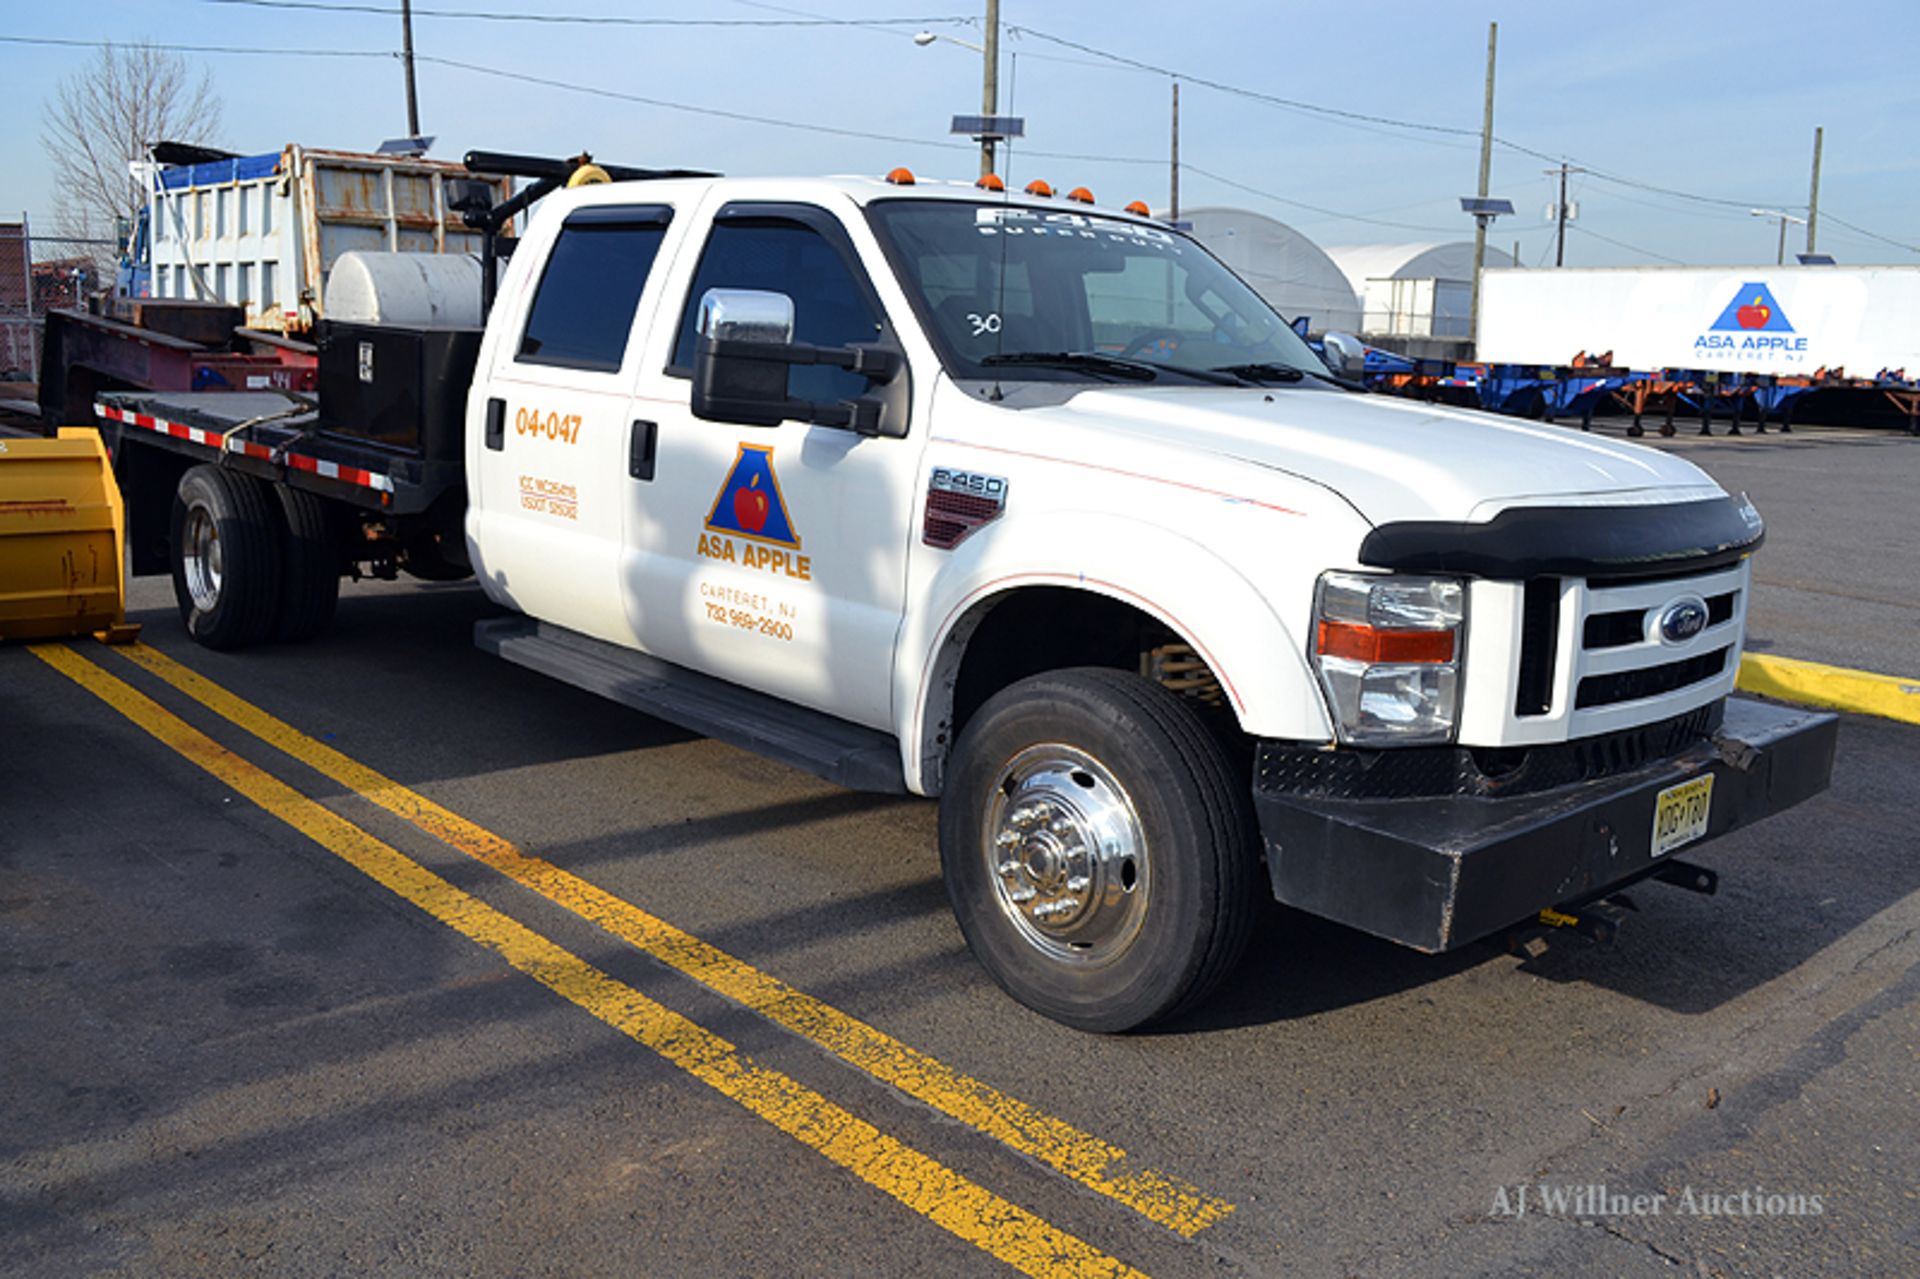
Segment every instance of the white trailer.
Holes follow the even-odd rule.
[[[1612,353],[1613,366],[1641,370],[1681,369],[1805,377],[1843,368],[1854,377],[1871,377],[1884,370],[1920,371],[1920,266],[1733,266],[1565,269],[1503,269],[1484,272],[1478,358],[1491,363],[1566,365],[1579,353]]]

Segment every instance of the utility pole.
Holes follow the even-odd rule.
[[[1564,266],[1565,232],[1572,213],[1568,200],[1567,181],[1569,174],[1586,172],[1562,162],[1557,168],[1543,171],[1550,176],[1559,175],[1559,196],[1554,212],[1556,227],[1556,267]]]
[[[1477,194],[1483,201],[1489,194],[1497,39],[1497,21],[1489,25],[1484,108]],[[1473,268],[1469,331],[1477,352],[1479,310],[1481,293],[1481,276],[1484,265],[1487,230],[1487,219],[1477,216]]]
[[[415,72],[410,0],[401,0],[400,8],[403,30],[403,56],[409,137],[418,137],[421,133],[416,93]]]
[[[1809,208],[1806,230],[1806,251],[1810,256],[1816,252],[1816,232],[1818,212],[1821,163],[1824,127],[1816,127],[1813,153]]]
[[[997,82],[999,38],[1000,33],[999,0],[986,0],[985,32],[983,58],[982,114],[988,117],[997,115]],[[981,144],[981,176],[993,174],[995,165],[995,142],[990,138],[984,138]]]
[[[1179,178],[1180,174],[1179,151],[1179,84],[1176,78],[1172,83],[1170,159],[1170,202],[1169,221],[1177,221],[1179,217]]]

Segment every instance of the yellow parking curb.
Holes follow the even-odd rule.
[[[1749,653],[1742,657],[1737,683],[1741,690],[1788,701],[1844,711],[1875,715],[1920,725],[1920,679],[1895,677],[1795,659]]]

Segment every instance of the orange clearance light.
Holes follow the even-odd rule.
[[[888,183],[898,185],[915,185],[915,178],[912,172],[904,167],[896,167],[887,174],[885,179]]]
[[[1136,200],[1124,205],[1124,211],[1143,217],[1148,217],[1152,214],[1150,208],[1144,201]]]
[[[986,174],[977,179],[974,185],[978,188],[996,192],[1004,192],[1005,186],[1001,178],[993,174]]]
[[[1051,198],[1054,193],[1050,185],[1041,179],[1035,179],[1027,185],[1024,189],[1027,194],[1044,198]]]
[[[1066,199],[1086,204],[1091,204],[1095,203],[1094,197],[1088,188],[1083,186],[1074,188],[1067,193]]]
[[[1318,625],[1317,648],[1319,654],[1369,663],[1447,663],[1454,659],[1455,636],[1452,631],[1432,631],[1380,629],[1362,624],[1322,620]]]

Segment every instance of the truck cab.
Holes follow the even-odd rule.
[[[1671,454],[1488,415],[1362,394],[1343,384],[1270,307],[1195,242],[1146,216],[1071,200],[925,182],[891,179],[683,180],[589,186],[548,197],[503,277],[467,408],[468,552],[485,591],[522,619],[483,628],[481,642],[508,657],[649,709],[712,694],[730,709],[693,722],[854,785],[942,797],[942,859],[953,904],[976,954],[1017,997],[1073,1025],[1121,1029],[1189,1005],[1227,969],[1259,892],[1426,950],[1441,951],[1660,871],[1672,851],[1820,789],[1832,758],[1831,721],[1732,699],[1761,520],[1750,504]],[[1787,751],[1793,769],[1750,766]]]

